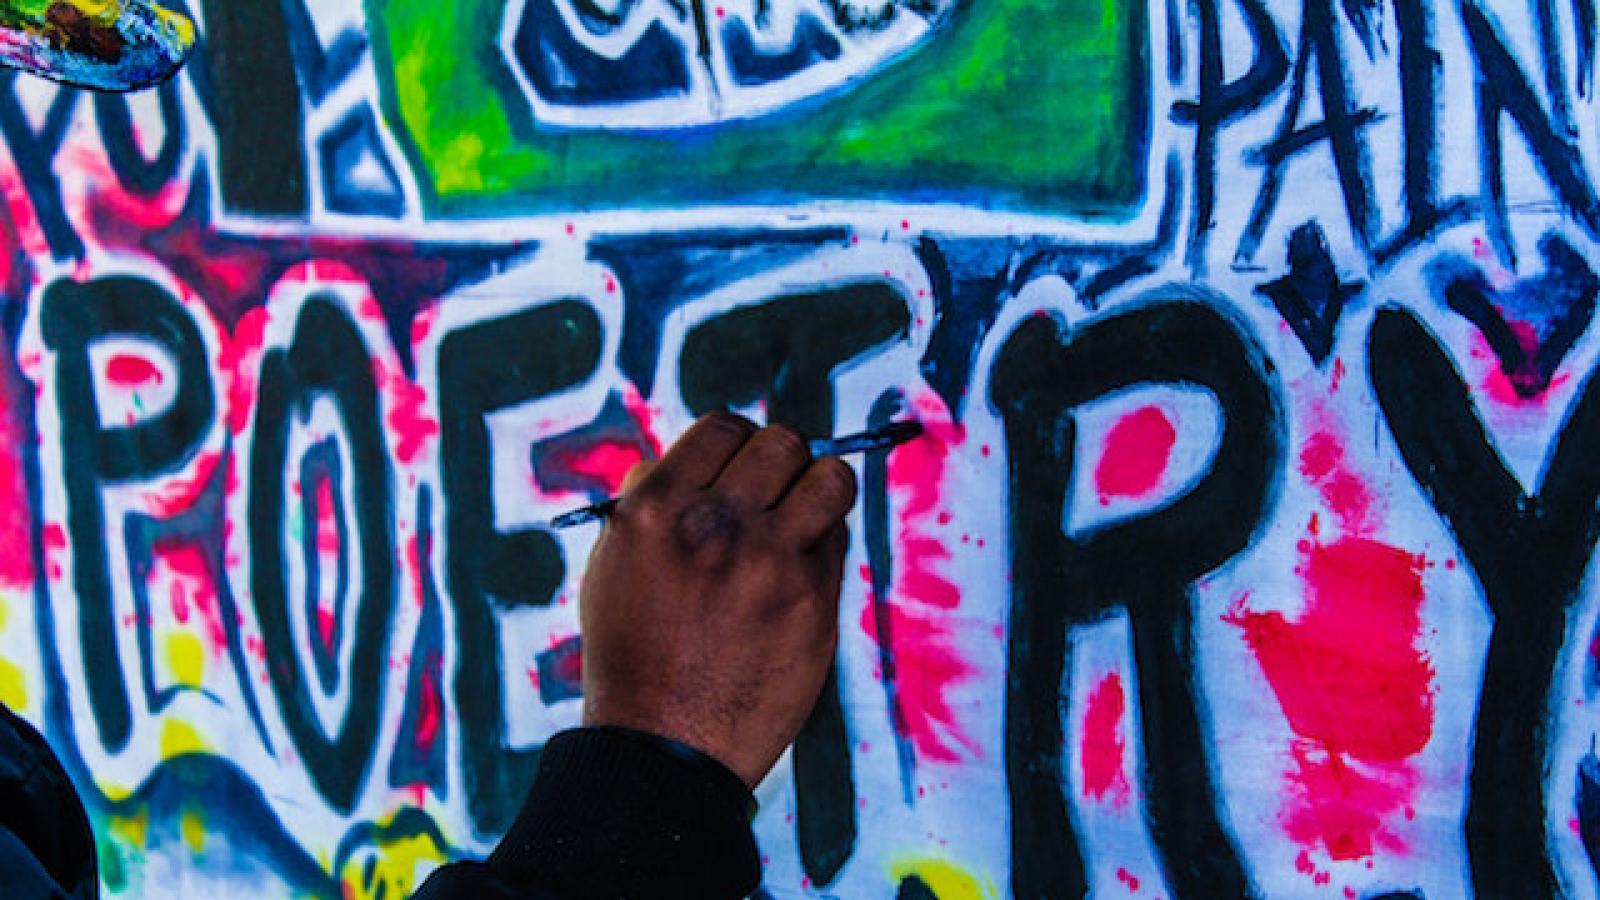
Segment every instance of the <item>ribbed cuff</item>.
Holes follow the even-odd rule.
[[[741,781],[721,763],[690,747],[654,734],[616,727],[581,728],[556,734],[543,748],[536,777],[520,815],[488,861],[488,867],[506,884],[536,883],[567,899],[637,897],[734,898],[748,896],[760,883],[760,862],[749,823],[755,802]]]

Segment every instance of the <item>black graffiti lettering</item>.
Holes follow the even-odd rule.
[[[1063,733],[1061,703],[1069,627],[1095,620],[1126,603],[1133,634],[1150,828],[1171,890],[1178,897],[1246,897],[1253,892],[1231,839],[1219,818],[1220,803],[1207,759],[1201,719],[1204,703],[1195,680],[1190,587],[1195,580],[1247,547],[1279,471],[1285,439],[1271,367],[1234,324],[1201,302],[1179,298],[1096,322],[1069,336],[1049,317],[1030,317],[1008,338],[993,368],[992,400],[1005,421],[1013,582],[1010,613],[1005,722],[1007,775],[1012,814],[1012,891],[1018,897],[1078,897],[1088,890],[1083,859],[1070,822],[1059,771]],[[1124,387],[1144,383],[1194,385],[1211,391],[1220,407],[1225,425],[1212,466],[1199,483],[1164,509],[1087,536],[1068,537],[1061,525],[1072,473],[1076,407]]]
[[[269,349],[262,362],[255,437],[249,462],[250,484],[248,511],[252,591],[267,656],[270,680],[288,731],[316,787],[334,808],[349,811],[367,774],[383,706],[383,685],[386,676],[385,643],[395,603],[390,467],[385,454],[377,398],[368,351],[351,319],[330,300],[312,297],[301,308],[290,347]],[[284,535],[286,512],[284,477],[293,419],[306,419],[319,396],[333,400],[349,447],[355,531],[362,567],[349,672],[349,708],[331,740],[324,734],[311,698],[313,688],[299,662],[290,617]],[[314,450],[309,456],[330,466],[338,454]],[[315,484],[306,484],[302,491],[314,498]]]
[[[1517,125],[1534,159],[1567,212],[1593,237],[1600,238],[1600,199],[1586,173],[1578,148],[1564,134],[1541,105],[1525,72],[1515,61],[1493,24],[1475,0],[1464,0],[1462,10],[1469,47],[1477,67],[1478,116],[1485,222],[1490,239],[1503,260],[1514,266],[1516,258],[1506,203],[1502,138],[1502,119],[1507,116]]]
[[[507,829],[532,781],[538,751],[506,748],[499,627],[493,607],[548,604],[563,581],[565,567],[557,542],[543,528],[507,533],[496,530],[490,470],[490,438],[486,414],[542,397],[579,383],[596,371],[601,353],[602,326],[593,309],[578,300],[563,300],[454,331],[444,339],[439,352],[439,388],[441,419],[441,475],[445,512],[447,586],[454,612],[457,647],[454,693],[460,725],[467,804],[477,832],[497,836]]]
[[[72,583],[78,606],[78,628],[90,704],[101,741],[113,752],[125,747],[131,735],[132,718],[118,645],[105,532],[104,485],[144,481],[175,469],[191,456],[215,418],[214,396],[203,342],[197,327],[176,300],[162,288],[139,278],[113,277],[82,284],[61,280],[46,289],[40,310],[42,339],[57,355],[54,375],[61,426],[63,476],[67,505],[67,530],[73,549]],[[148,340],[171,356],[178,386],[169,409],[127,426],[109,426],[98,420],[95,381],[89,351],[94,342],[111,337]]]
[[[697,414],[720,408],[747,406],[763,398],[769,399],[769,418],[795,426],[809,436],[833,435],[835,404],[832,376],[837,368],[905,336],[910,320],[908,303],[893,287],[882,283],[865,283],[782,297],[761,304],[738,308],[698,325],[686,337],[680,356],[680,383],[685,403]],[[853,852],[856,836],[856,796],[848,739],[835,668],[830,673],[820,699],[796,741],[794,751],[798,831],[803,868],[816,885],[829,885]]]
[[[1565,137],[1573,137],[1578,133],[1573,116],[1571,94],[1568,88],[1562,48],[1562,34],[1557,22],[1557,15],[1554,0],[1534,0],[1533,4],[1540,55],[1543,61],[1545,90],[1551,104],[1552,121],[1559,133]]]
[[[60,149],[80,96],[79,91],[65,90],[59,92],[51,103],[41,129],[34,131],[17,96],[19,74],[13,70],[0,71],[0,132],[32,203],[34,211],[53,256],[59,259],[78,258],[84,254],[84,245],[66,214],[58,181],[53,170],[54,159]]]
[[[168,81],[157,90],[163,138],[154,159],[146,159],[135,137],[132,114],[127,99],[121,95],[103,92],[94,94],[94,109],[103,145],[112,168],[121,184],[132,191],[143,194],[153,193],[168,183],[176,175],[187,133],[176,81]]]
[[[229,210],[249,214],[284,216],[303,215],[308,208],[309,188],[305,156],[302,101],[287,37],[284,11],[281,3],[240,3],[229,0],[199,0],[207,32],[198,54],[205,69],[206,107],[217,137],[217,162],[223,204]]]
[[[1536,494],[1527,496],[1491,444],[1465,384],[1434,336],[1410,313],[1388,308],[1377,315],[1369,336],[1369,369],[1375,393],[1403,460],[1456,539],[1482,589],[1494,619],[1476,719],[1465,834],[1477,896],[1558,896],[1557,883],[1546,852],[1544,772],[1548,757],[1552,678],[1565,635],[1565,622],[1600,532],[1600,468],[1592,464],[1600,432],[1600,379],[1590,377],[1564,426]]]
[[[1287,164],[1300,154],[1323,140],[1329,144],[1352,231],[1361,247],[1369,250],[1376,230],[1376,211],[1370,201],[1370,177],[1362,129],[1376,118],[1376,110],[1355,108],[1336,33],[1333,0],[1305,0],[1299,49],[1293,70],[1291,92],[1275,138],[1258,152],[1267,170],[1236,254],[1241,263],[1252,261],[1280,195]],[[1323,120],[1303,127],[1298,124],[1307,93],[1307,79],[1313,77],[1308,62],[1314,56],[1317,64],[1315,78],[1323,110]]]
[[[1195,127],[1194,174],[1194,211],[1186,262],[1198,272],[1204,268],[1204,256],[1215,210],[1218,167],[1217,148],[1219,128],[1261,105],[1285,79],[1289,68],[1284,44],[1262,0],[1238,0],[1255,52],[1250,68],[1233,83],[1225,80],[1221,16],[1217,0],[1193,0],[1200,24],[1199,77],[1198,99],[1173,104],[1173,119]]]
[[[1438,136],[1437,124],[1438,82],[1442,59],[1431,38],[1432,19],[1431,7],[1420,0],[1394,0],[1403,129],[1403,194],[1405,217],[1404,224],[1375,250],[1374,255],[1381,262],[1385,262],[1446,224],[1464,217],[1471,209],[1466,199],[1457,197],[1444,202],[1438,195]]]

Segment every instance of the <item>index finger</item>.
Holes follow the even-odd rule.
[[[702,416],[676,441],[650,471],[647,478],[651,482],[685,486],[696,491],[713,483],[727,464],[756,430],[756,426],[743,417],[719,411]]]
[[[784,496],[775,510],[781,531],[790,539],[808,548],[822,541],[848,514],[857,497],[857,484],[853,468],[839,458],[830,456],[815,460],[809,465]]]

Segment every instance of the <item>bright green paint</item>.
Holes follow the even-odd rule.
[[[592,208],[806,200],[815,197],[920,200],[964,199],[998,207],[1114,217],[1127,214],[1141,197],[1145,164],[1147,38],[1143,4],[1101,0],[969,0],[929,41],[850,87],[756,119],[670,133],[563,131],[538,125],[501,57],[496,37],[503,12],[503,0],[430,4],[411,0],[368,0],[378,40],[387,108],[419,166],[434,214],[476,214]]]

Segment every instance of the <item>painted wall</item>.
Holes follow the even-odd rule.
[[[577,585],[593,530],[549,534],[540,522],[615,489],[622,474],[715,406],[788,420],[819,436],[915,414],[931,437],[861,462],[835,684],[760,795],[759,835],[772,897],[1596,897],[1600,838],[1596,587],[1587,574],[1600,528],[1600,339],[1594,332],[1600,165],[1594,0],[1154,0],[1148,6],[1104,0],[459,0],[455,3],[199,0],[201,47],[183,75],[155,92],[94,96],[11,73],[0,78],[0,698],[44,727],[90,800],[110,895],[399,896],[439,860],[484,854],[515,812],[543,739],[578,719]]]

